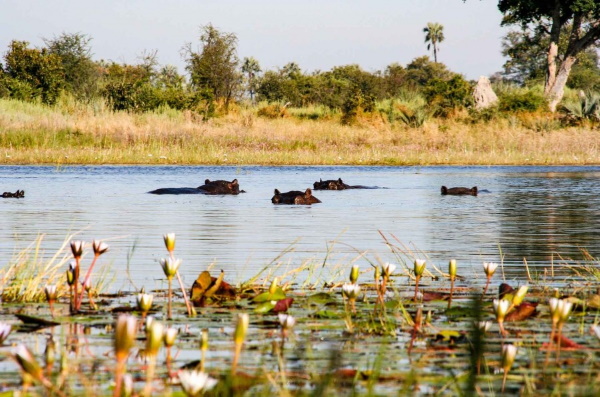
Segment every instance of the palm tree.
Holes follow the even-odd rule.
[[[426,33],[425,39],[425,43],[428,43],[427,47],[428,51],[432,46],[433,48],[434,60],[437,64],[437,58],[438,44],[442,42],[444,39],[443,29],[443,25],[436,23],[429,22],[423,30],[424,33]]]
[[[252,103],[254,101],[255,85],[255,80],[256,74],[260,73],[261,69],[259,63],[255,58],[251,57],[246,57],[243,62],[241,70],[247,75],[248,85],[248,89]]]

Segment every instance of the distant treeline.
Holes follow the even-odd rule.
[[[255,58],[246,58],[240,61],[237,56],[237,39],[234,34],[221,32],[211,25],[203,26],[198,49],[194,49],[191,44],[185,45],[182,52],[186,62],[186,75],[180,74],[175,67],[158,65],[156,52],[148,52],[141,55],[137,64],[123,64],[110,61],[96,61],[92,59],[91,38],[81,33],[70,34],[66,33],[51,39],[45,39],[43,48],[32,48],[26,41],[14,41],[10,43],[0,66],[0,97],[53,104],[65,93],[85,103],[101,99],[112,109],[139,112],[150,111],[163,107],[196,112],[206,119],[227,112],[232,104],[243,102],[265,102],[277,107],[263,110],[264,115],[275,117],[290,107],[318,106],[342,114],[342,122],[349,122],[359,113],[375,112],[382,101],[404,100],[405,104],[411,102],[405,98],[420,98],[421,102],[413,100],[412,109],[400,108],[400,116],[418,117],[418,113],[426,104],[428,115],[444,117],[471,106],[473,82],[466,81],[462,75],[452,72],[442,63],[432,61],[426,56],[416,58],[405,66],[395,63],[388,66],[383,71],[369,72],[356,65],[337,66],[328,71],[304,72],[294,61],[278,69],[263,71]],[[502,106],[507,110],[535,110],[545,102],[541,93],[528,92]],[[390,112],[398,110],[390,105]],[[596,65],[594,78],[598,77]]]

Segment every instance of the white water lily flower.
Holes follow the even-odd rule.
[[[395,264],[389,263],[385,263],[382,267],[382,274],[384,277],[389,278],[394,272],[397,266]]]
[[[70,242],[70,245],[74,258],[79,258],[82,256],[83,252],[84,242],[79,240],[74,240]]]
[[[139,310],[143,312],[147,312],[151,309],[153,301],[153,295],[151,294],[141,293],[137,295],[136,300],[137,306]]]
[[[496,315],[497,321],[500,323],[504,321],[504,317],[505,317],[511,304],[511,302],[507,300],[503,299],[499,300],[498,299],[494,299],[493,301],[493,305],[494,311]]]
[[[178,336],[178,330],[175,328],[169,327],[164,330],[164,342],[166,347],[172,347],[174,344],[176,340],[177,334]]]
[[[476,323],[477,328],[483,333],[487,333],[490,329],[492,325],[492,322],[490,321],[480,321]]]
[[[426,267],[426,261],[421,259],[416,259],[414,263],[414,272],[416,276],[421,276],[423,273]]]
[[[358,296],[360,292],[360,286],[357,284],[349,283],[345,283],[342,287],[342,293],[345,298],[350,299],[356,299]]]
[[[106,243],[95,240],[93,240],[92,244],[93,250],[95,255],[99,256],[106,252],[109,248],[109,247]]]
[[[24,372],[30,375],[36,379],[41,379],[43,372],[37,361],[34,356],[28,348],[24,344],[19,344],[14,352],[14,356],[18,363],[20,365]]]
[[[175,276],[181,263],[181,259],[163,258],[160,260],[160,264],[166,277],[171,278]]]
[[[167,251],[170,252],[174,251],[175,247],[175,233],[168,233],[164,235],[163,236],[164,241]]]
[[[281,313],[279,315],[278,313],[279,322],[282,328],[285,329],[289,329],[293,328],[296,322],[296,319],[292,316],[287,314]]]
[[[498,264],[497,263],[489,262],[484,262],[483,265],[483,267],[487,277],[490,278],[492,277],[496,270],[498,266]]]
[[[502,365],[505,372],[507,372],[512,366],[516,357],[517,351],[517,347],[511,344],[507,344],[502,347]]]
[[[48,301],[53,301],[57,299],[57,286],[55,285],[46,285],[44,289],[45,294]]]
[[[194,371],[182,370],[178,372],[178,377],[183,390],[187,396],[197,396],[202,392],[207,391],[211,389],[217,384],[217,380],[212,378],[207,374],[203,372],[199,371]]]

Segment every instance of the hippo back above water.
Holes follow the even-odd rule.
[[[24,198],[24,190],[17,190],[17,191],[13,193],[11,192],[4,192],[0,197],[5,198]]]
[[[196,188],[189,187],[175,188],[162,188],[151,191],[147,193],[160,195],[165,194],[194,194],[217,195],[236,195],[240,193],[244,193],[244,191],[239,189],[239,184],[236,178],[231,182],[223,180],[219,180],[211,181],[206,178],[205,184]]]
[[[205,194],[230,194],[235,195],[245,191],[240,191],[239,186],[237,178],[230,182],[229,181],[221,180],[210,181],[209,179],[206,179],[204,185],[198,187],[197,189],[201,190],[205,192]]]
[[[477,186],[471,187],[473,188],[459,187],[447,188],[446,186],[442,186],[441,189],[441,194],[444,195],[466,195],[477,196],[478,194],[478,190]]]
[[[291,191],[282,193],[277,189],[274,190],[274,195],[272,198],[272,204],[281,204],[304,205],[310,205],[314,203],[322,203],[319,199],[312,195],[312,192],[310,188],[306,188],[305,192],[297,191]]]
[[[319,182],[314,182],[313,185],[314,190],[336,190],[357,189],[375,189],[379,188],[375,186],[373,187],[358,185],[349,185],[343,182],[341,178],[336,179],[338,180],[327,180],[323,181],[321,178]]]

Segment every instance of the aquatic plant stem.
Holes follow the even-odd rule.
[[[94,257],[86,274],[82,285],[84,286],[88,283],[90,278],[91,278],[92,270],[97,260],[100,255],[95,253]],[[83,287],[78,298],[77,307],[76,305],[76,310],[79,310],[83,297],[85,291],[85,287]]]
[[[451,285],[450,294],[448,302],[448,306],[447,309],[450,309],[452,304],[453,293],[455,280],[453,276],[451,279]]]
[[[167,320],[172,320],[172,277],[169,277],[168,280],[168,297],[167,316]]]
[[[153,354],[148,357],[149,361],[146,370],[146,384],[144,388],[144,396],[150,396],[152,395],[153,385],[153,381],[155,372],[156,362],[156,355]]]
[[[233,375],[235,375],[237,367],[243,344],[244,343],[236,343],[235,346],[234,355],[234,359],[233,359],[231,371]]]
[[[486,282],[483,293],[481,297],[482,302],[483,300],[484,299],[490,284],[491,277],[488,276],[486,280]]]
[[[413,301],[416,302],[417,302],[418,288],[419,283],[421,276],[418,276],[418,274],[415,278],[415,292]]]
[[[80,258],[78,257],[76,258],[75,259],[76,263],[74,271],[74,281],[73,285],[74,289],[74,308],[73,312],[77,312],[78,311],[80,306],[78,298],[78,289],[80,270]]]
[[[551,331],[550,337],[547,348],[546,357],[544,365],[544,370],[547,366],[549,361],[550,353],[551,350],[553,345],[556,329],[557,322],[553,321]]]
[[[117,358],[117,364],[115,370],[115,388],[113,392],[113,397],[121,397],[121,390],[123,381],[123,377],[125,369],[126,357],[124,358]]]
[[[186,290],[180,275],[179,271],[177,269],[176,274],[177,278],[180,286],[185,303],[188,314],[188,317],[192,317],[194,314],[189,300],[187,296]],[[169,252],[170,256],[173,261],[175,260],[174,255],[172,250],[170,251]]]

